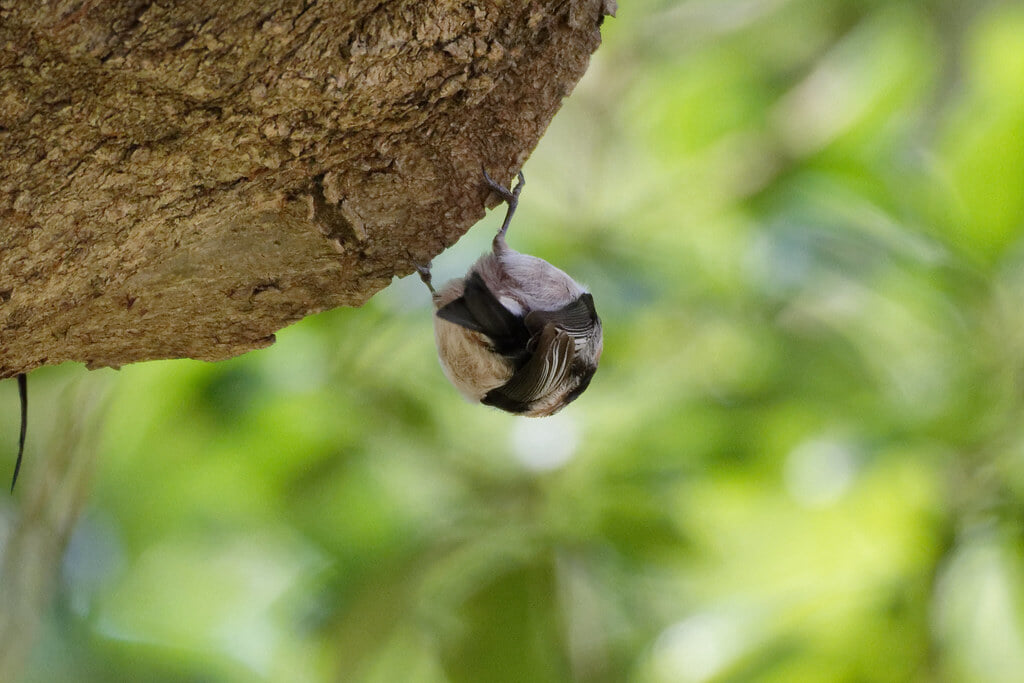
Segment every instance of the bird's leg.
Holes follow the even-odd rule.
[[[430,263],[423,265],[416,262],[412,262],[421,279],[428,288],[433,296],[437,294],[432,284],[431,265]]]
[[[491,189],[501,196],[504,201],[508,204],[507,212],[501,228],[495,239],[504,238],[513,215],[517,207],[519,196],[525,183],[525,177],[521,170],[517,177],[517,184],[511,191],[491,178],[485,169],[482,169],[485,180]]]

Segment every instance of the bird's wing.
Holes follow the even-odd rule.
[[[479,274],[475,271],[466,278],[463,295],[442,307],[435,313],[438,317],[466,328],[487,335],[497,353],[511,357],[519,357],[524,353],[530,336],[522,317],[516,315],[506,309],[488,288]]]
[[[537,339],[537,346],[529,360],[513,374],[507,383],[489,392],[480,402],[514,413],[527,412],[535,401],[548,395],[568,382],[575,353],[575,343],[573,337],[553,324],[547,324]]]
[[[527,328],[533,331],[540,330],[551,324],[570,335],[574,340],[583,341],[592,336],[595,328],[600,322],[595,309],[592,294],[585,293],[559,310],[551,311],[533,311],[526,315],[525,321]]]

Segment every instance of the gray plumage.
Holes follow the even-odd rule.
[[[423,280],[432,291],[435,309],[435,338],[442,367],[452,384],[469,400],[527,416],[551,416],[586,390],[598,364],[603,347],[602,328],[591,295],[564,272],[541,259],[512,250],[504,238],[525,180],[521,172],[513,192],[492,180],[484,170],[485,182],[509,204],[503,226],[494,238],[492,252],[481,257],[462,278],[452,280],[436,291],[432,288],[429,267],[417,267]]]

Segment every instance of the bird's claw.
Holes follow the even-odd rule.
[[[415,261],[411,261],[420,278],[424,283],[430,289],[431,293],[434,293],[434,288],[432,284],[431,262],[427,262],[425,265]]]
[[[482,165],[481,167],[483,172],[484,179],[492,190],[501,196],[504,201],[510,204],[515,204],[525,183],[525,177],[521,169],[517,176],[517,185],[511,190],[510,190],[493,179]]]

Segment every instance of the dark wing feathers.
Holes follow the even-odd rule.
[[[526,324],[529,329],[534,330],[541,329],[548,324],[552,324],[563,330],[576,339],[582,339],[591,336],[598,319],[592,296],[588,293],[584,293],[575,300],[562,308],[554,311],[532,311],[526,317]]]
[[[545,396],[568,381],[575,352],[575,346],[572,336],[549,324],[541,332],[536,349],[527,362],[515,372],[506,384],[491,391],[483,398],[482,403],[503,409],[510,412],[521,413],[527,411],[536,400]]]
[[[479,273],[473,272],[466,279],[463,295],[437,310],[436,316],[487,336],[498,353],[512,357],[521,356],[526,347],[530,337],[530,333],[521,317],[517,316],[504,307],[487,287]]]

